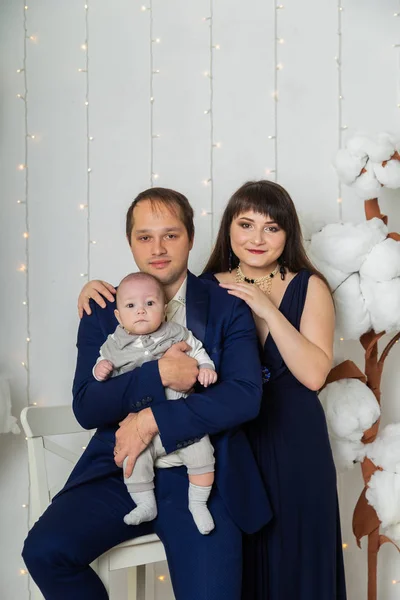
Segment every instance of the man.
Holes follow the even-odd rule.
[[[63,489],[28,535],[23,554],[28,569],[47,600],[102,600],[108,598],[104,587],[89,565],[99,555],[122,541],[153,532],[157,533],[165,546],[176,600],[239,600],[241,591],[241,530],[249,533],[260,529],[270,518],[270,508],[250,447],[239,425],[258,416],[261,396],[261,372],[255,328],[250,312],[244,303],[230,296],[213,282],[200,280],[187,271],[188,256],[193,244],[193,211],[185,197],[172,190],[154,188],[141,193],[133,202],[127,214],[127,235],[135,261],[140,270],[155,275],[164,285],[168,302],[167,318],[187,326],[203,344],[216,366],[220,382],[206,389],[197,386],[187,399],[166,401],[164,387],[188,392],[195,384],[198,371],[196,361],[185,354],[185,342],[172,347],[161,360],[145,363],[141,368],[101,383],[96,381],[91,374],[101,345],[117,325],[112,302],[104,310],[92,303],[92,315],[82,318],[78,335],[78,356],[73,390],[75,415],[82,426],[97,431]],[[125,525],[122,517],[134,507],[123,481],[121,467],[125,457],[129,457],[125,473],[128,477],[137,457],[158,431],[167,454],[195,442],[207,433],[211,435],[216,457],[216,481],[208,504],[217,527],[208,537],[199,534],[187,506],[188,482],[184,467],[157,469],[155,485],[159,513],[155,521],[134,527]]]

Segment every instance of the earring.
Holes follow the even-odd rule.
[[[232,264],[233,256],[231,248],[229,251],[228,268],[230,274],[232,271]]]
[[[283,258],[280,262],[280,266],[279,270],[281,277],[282,282],[285,278],[286,272],[285,262]]]

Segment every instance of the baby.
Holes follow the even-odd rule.
[[[185,340],[192,349],[187,353],[197,360],[199,369],[198,381],[206,387],[218,381],[215,366],[200,342],[188,329],[176,323],[165,321],[166,303],[163,287],[153,276],[143,273],[132,273],[122,280],[117,290],[115,315],[119,323],[114,333],[110,335],[100,349],[100,355],[93,370],[94,377],[99,381],[130,371],[150,360],[158,360],[173,344]],[[189,507],[197,527],[202,534],[208,534],[214,527],[213,519],[207,507],[207,503],[214,479],[214,450],[208,436],[167,456],[158,434],[137,459],[132,476],[124,479],[136,507],[124,517],[125,523],[133,525],[152,520],[157,516],[157,508],[154,490],[154,464],[160,467],[187,466],[189,479]],[[170,400],[181,398],[186,395],[165,387],[166,398]]]

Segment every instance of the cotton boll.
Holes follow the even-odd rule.
[[[324,405],[329,430],[334,437],[356,442],[360,441],[364,432],[368,429],[376,422],[380,415],[380,407],[372,391],[363,383],[357,379],[345,378],[329,384],[320,392],[319,397]]]
[[[372,138],[368,134],[359,132],[347,141],[346,146],[350,154],[356,157],[365,158],[369,157],[369,152],[372,146],[373,142]]]
[[[367,161],[366,157],[353,156],[347,149],[340,149],[337,153],[334,162],[334,166],[337,172],[339,178],[344,184],[352,184],[360,174],[361,171],[364,167]]]
[[[395,151],[395,147],[392,138],[388,134],[382,133],[372,140],[372,144],[369,148],[368,155],[372,162],[377,163],[384,161],[389,160]]]
[[[305,246],[308,257],[317,270],[321,272],[325,276],[327,280],[331,290],[335,290],[348,276],[348,274],[334,268],[325,262],[321,260],[312,252],[310,243],[307,243]]]
[[[372,279],[365,277],[361,277],[361,291],[365,300],[366,306],[370,314],[372,327],[377,332],[385,331],[389,332],[400,330],[400,278],[398,277],[389,281],[381,282],[377,282]]]
[[[400,523],[396,523],[396,524],[386,528],[384,532],[387,537],[388,537],[398,545],[400,544]]]
[[[310,250],[314,256],[336,269],[345,273],[351,273],[358,272],[366,256],[376,244],[384,240],[387,235],[387,228],[384,224],[381,219],[375,218],[356,225],[349,223],[342,223],[330,224],[324,227],[322,231],[313,235],[311,241]]]
[[[368,503],[374,507],[381,522],[383,528],[392,527],[400,522],[400,475],[391,473],[384,471],[376,471],[372,476],[367,486],[366,496]]]
[[[379,182],[383,185],[391,189],[396,189],[400,187],[400,161],[396,160],[391,160],[384,166],[380,163],[373,163],[373,167],[375,175]]]
[[[368,277],[376,281],[388,281],[400,276],[400,242],[390,238],[389,237],[375,246],[367,256],[360,269],[360,275],[363,277]]]
[[[325,225],[326,225],[326,221],[320,219],[316,219],[312,214],[306,214],[299,212],[298,215],[304,241],[307,242],[311,240],[312,234],[316,233],[322,230]]]
[[[372,164],[369,160],[365,167],[366,171],[359,176],[351,186],[362,200],[366,200],[376,198],[379,194],[381,186],[375,175],[374,169]]]
[[[330,441],[331,446],[336,469],[340,472],[352,469],[357,462],[362,462],[365,455],[366,446],[360,441],[356,442],[338,438],[331,436]]]
[[[373,443],[369,444],[367,450],[366,454],[376,466],[382,467],[386,471],[399,474],[400,476],[400,423],[395,423],[385,427]]]
[[[336,313],[336,318],[335,329],[338,336],[346,340],[357,339],[362,335],[371,329],[371,317],[368,310],[363,296],[361,292],[359,275],[356,273],[347,278],[335,291],[333,296],[334,298]]]

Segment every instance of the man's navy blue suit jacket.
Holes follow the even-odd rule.
[[[172,401],[166,399],[158,368],[158,361],[148,362],[133,371],[98,383],[91,374],[101,346],[118,325],[114,313],[115,304],[108,302],[105,310],[91,302],[92,315],[83,317],[80,324],[77,343],[78,351],[76,371],[73,386],[73,409],[78,422],[85,428],[97,431],[73,471],[62,492],[85,482],[106,477],[121,470],[114,464],[113,451],[118,423],[130,413],[150,406],[158,426],[163,445],[168,453],[193,443],[208,433],[215,448],[216,464],[216,485],[226,507],[234,522],[246,533],[255,532],[271,519],[271,509],[259,471],[247,439],[239,425],[256,417],[259,411],[262,394],[261,370],[256,333],[252,315],[245,303],[229,295],[212,281],[197,278],[189,272],[186,298],[187,326],[203,344],[215,364],[219,379],[217,383],[205,389],[198,384],[190,397]]]

